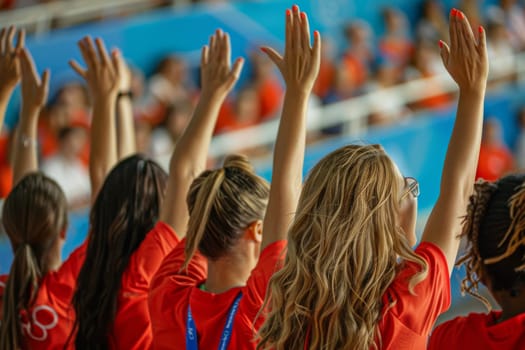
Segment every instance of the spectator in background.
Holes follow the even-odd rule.
[[[315,84],[313,89],[313,93],[323,101],[327,98],[330,93],[335,81],[336,71],[337,70],[335,62],[335,52],[333,43],[327,38],[323,37],[322,39],[321,56],[320,68],[318,76]]]
[[[373,100],[375,101],[371,107],[372,112],[369,116],[368,123],[370,125],[387,125],[397,121],[399,121],[409,116],[410,112],[404,104],[405,98],[398,93],[388,89],[391,88],[398,82],[398,68],[388,61],[384,61],[378,68],[375,79],[367,85],[367,91],[374,94]]]
[[[168,108],[165,119],[162,125],[154,130],[152,136],[152,142],[151,149],[154,159],[158,159],[160,156],[169,155],[173,152],[174,147],[180,137],[191,119],[194,107],[191,102],[186,100],[178,102]]]
[[[143,118],[135,119],[135,138],[137,153],[150,157],[153,155],[152,144],[152,136],[153,128],[149,120]]]
[[[74,125],[60,130],[59,135],[59,145],[58,152],[50,158],[44,160],[42,167],[42,171],[48,176],[57,182],[64,191],[70,208],[80,208],[86,206],[89,202],[91,195],[90,180],[88,170],[81,160],[81,154],[88,140],[88,131],[82,126],[78,125]]]
[[[503,13],[500,11],[493,10],[489,19],[487,34],[488,34],[487,41],[488,54],[491,64],[490,69],[495,78],[491,82],[490,86],[493,88],[513,79],[513,72],[508,73],[515,65],[514,49],[509,34],[505,25]]]
[[[188,99],[190,95],[187,78],[188,78],[187,66],[185,61],[181,58],[176,56],[169,56],[162,59],[159,63],[155,75],[149,80],[149,93],[154,97],[162,104],[167,107],[178,101]]]
[[[449,32],[447,22],[447,18],[440,2],[435,0],[427,0],[422,3],[422,15],[416,27],[416,40],[420,42],[425,42],[434,44],[440,40],[448,41]]]
[[[143,72],[137,68],[130,68],[131,74],[131,79],[130,90],[133,100],[133,112],[135,119],[146,120],[153,124],[160,123],[167,112],[167,107],[154,96],[151,93],[151,91],[146,91],[145,84],[145,78]]]
[[[518,136],[515,149],[515,156],[517,168],[521,171],[525,171],[525,107],[523,107],[518,111],[517,121],[519,133]]]
[[[259,122],[261,114],[260,95],[256,88],[248,85],[238,92],[234,100],[230,100],[224,103],[218,118],[215,129],[215,133],[217,134],[239,130],[248,127],[256,125]]]
[[[390,7],[383,10],[383,16],[386,32],[380,40],[379,43],[379,52],[380,56],[394,66],[394,68],[398,70],[398,74],[402,74],[403,70],[409,61],[413,51],[413,46],[409,36],[409,30],[406,17],[400,10]]]
[[[469,22],[472,28],[477,28],[481,25],[483,25],[482,14],[481,16],[480,0],[460,0],[459,9],[460,7],[469,19]]]
[[[348,47],[344,53],[341,61],[344,68],[348,70],[347,75],[352,81],[352,85],[357,89],[362,88],[368,80],[370,73],[375,62],[375,54],[372,43],[372,30],[366,21],[355,21],[345,26],[345,35],[348,45]]]
[[[505,23],[510,36],[510,40],[515,50],[522,51],[525,47],[525,17],[524,8],[515,0],[500,0],[499,4],[504,16],[504,23]]]
[[[477,171],[476,176],[477,179],[483,179],[487,181],[496,181],[501,177],[511,172],[515,169],[514,160],[512,154],[503,142],[501,126],[499,122],[493,118],[489,118],[484,124]]]
[[[251,55],[252,71],[252,81],[249,83],[256,89],[259,100],[259,105],[260,121],[264,121],[275,117],[279,110],[281,105],[284,92],[278,76],[276,74],[275,69],[271,61],[265,56],[255,52]]]
[[[70,124],[69,114],[67,113],[67,109],[64,105],[56,103],[50,103],[42,112],[42,116],[38,122],[38,137],[41,147],[40,151],[43,158],[49,157],[55,154],[58,149],[58,135],[60,130],[69,126]]]
[[[446,74],[441,63],[441,58],[436,48],[436,43],[428,43],[424,41],[420,41],[415,49],[411,64],[405,72],[405,80],[408,81],[429,78]],[[444,88],[437,83],[425,84],[424,88],[432,97],[422,99],[411,104],[411,108],[416,109],[437,109],[446,107],[451,103],[452,99],[451,94],[445,93]]]

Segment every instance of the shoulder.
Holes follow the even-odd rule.
[[[458,317],[443,323],[436,327],[432,333],[429,342],[429,350],[437,349],[441,349],[445,347],[456,346],[463,344],[463,340],[470,343],[471,338],[476,336],[476,332],[482,332],[482,330],[487,325],[492,314],[472,313],[467,316]]]

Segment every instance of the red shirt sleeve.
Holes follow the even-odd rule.
[[[150,284],[155,274],[161,265],[163,260],[173,249],[180,242],[174,231],[170,226],[162,222],[158,222],[153,229],[149,232],[144,240],[132,256],[129,262],[128,267],[123,276],[122,283],[122,289],[128,292],[132,293],[149,292]]]
[[[256,266],[252,271],[245,288],[243,290],[243,296],[239,307],[242,308],[245,314],[249,315],[252,321],[263,305],[269,281],[272,276],[282,265],[285,255],[285,250],[287,245],[287,241],[283,240],[281,241],[276,241],[269,245],[262,251]]]
[[[416,295],[410,293],[408,286],[410,280],[420,269],[416,263],[412,262],[406,262],[404,268],[398,275],[387,291],[387,297],[396,303],[389,311],[393,313],[397,319],[408,328],[418,334],[425,335],[429,334],[438,316],[449,308],[451,299],[450,290],[450,280],[446,258],[440,248],[433,244],[428,242],[422,242],[414,252],[428,263],[428,276],[413,288]]]
[[[153,279],[150,290],[148,303],[153,335],[153,347],[156,348],[161,344],[170,344],[170,340],[174,337],[172,329],[178,324],[176,317],[177,313],[177,308],[186,308],[189,301],[189,293],[192,288],[204,282],[207,276],[207,262],[205,258],[197,252],[190,261],[187,268],[181,270],[185,259],[185,239],[183,239],[164,260]],[[188,295],[183,294],[187,291]]]

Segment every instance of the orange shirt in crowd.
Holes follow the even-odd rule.
[[[152,341],[152,336],[148,306],[148,293],[151,282],[166,255],[171,252],[179,241],[171,227],[159,221],[154,228],[149,232],[137,250],[132,255],[127,268],[123,275],[121,287],[118,297],[118,307],[112,332],[110,334],[110,348],[131,350],[149,349]]]
[[[242,295],[238,310],[235,316],[229,349],[255,349],[255,343],[250,342],[254,337],[254,329],[258,329],[263,324],[263,319],[256,316],[263,304],[268,282],[283,257],[283,252],[286,246],[286,241],[280,241],[270,244],[262,251],[257,265],[253,270],[245,286],[231,289],[223,293],[217,294],[202,291],[199,287],[205,282],[207,274],[207,265],[206,260],[202,255],[196,254],[191,261],[187,269],[181,270],[184,260],[184,253],[185,241],[183,240],[165,260],[160,268],[151,285],[149,304],[154,337],[153,349],[186,349],[186,327],[188,308],[190,304],[193,318],[196,326],[199,349],[214,349],[218,347],[230,308],[240,291]]]
[[[8,164],[0,164],[0,198],[6,198],[10,192],[12,188],[13,182],[13,172],[11,166]]]
[[[498,145],[486,145],[482,144],[480,149],[477,172],[476,173],[476,180],[481,178],[487,181],[495,181],[510,172],[514,169],[514,162],[512,154],[506,147]]]
[[[328,60],[321,59],[320,67],[318,76],[313,89],[314,94],[322,99],[326,97],[330,92],[332,88],[335,79],[336,73],[336,69],[333,63]]]
[[[282,99],[284,92],[282,87],[278,80],[274,79],[268,79],[258,85],[257,88],[260,104],[260,114],[263,121],[276,116],[279,111],[281,104]]]
[[[488,314],[480,314],[474,313],[470,314],[466,317],[458,317],[439,326],[433,332],[429,342],[428,350],[455,349],[497,350],[502,349],[522,349],[525,345],[525,313],[520,314],[512,318],[499,323],[497,321],[501,315],[501,311],[494,311]]]
[[[428,277],[414,287],[415,295],[409,292],[408,284],[411,277],[421,269],[415,262],[405,262],[403,267],[387,290],[383,298],[384,313],[379,325],[383,349],[392,349],[415,350],[426,349],[427,339],[438,316],[449,308],[451,299],[449,272],[446,258],[440,248],[431,243],[422,242],[414,252],[428,263]],[[393,306],[388,308],[393,302]]]
[[[34,350],[45,349],[63,349],[69,337],[74,325],[74,310],[71,305],[71,301],[76,287],[77,276],[84,261],[86,248],[86,242],[72,253],[57,271],[50,272],[45,275],[40,283],[37,295],[33,305],[29,308],[28,312],[21,312],[21,318],[22,330],[25,344],[23,349],[30,349]],[[8,275],[0,276],[0,315],[5,285]]]
[[[343,57],[341,62],[344,68],[347,72],[347,76],[353,80],[352,85],[356,87],[360,87],[364,85],[367,81],[368,77],[368,69],[364,63],[359,59],[353,55],[346,53]]]

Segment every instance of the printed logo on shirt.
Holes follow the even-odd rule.
[[[28,322],[22,322],[22,327],[23,331],[27,336],[36,341],[45,341],[48,337],[48,331],[52,329],[57,326],[59,317],[57,312],[49,306],[45,305],[39,305],[33,309],[31,316],[31,320]]]

